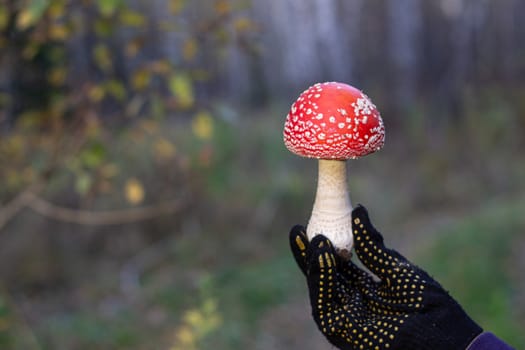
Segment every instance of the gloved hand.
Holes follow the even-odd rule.
[[[303,226],[294,226],[290,233],[290,243],[295,259],[307,280],[313,316],[320,330],[333,345],[342,350],[369,349],[432,350],[464,350],[482,330],[465,312],[459,304],[432,278],[424,271],[410,262],[396,251],[385,247],[381,234],[371,225],[366,208],[359,206],[352,211],[355,251],[359,259],[379,280],[375,279],[351,261],[344,261],[337,255],[330,241],[322,235],[317,236],[309,243]]]

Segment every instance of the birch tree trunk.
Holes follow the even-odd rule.
[[[397,0],[387,2],[388,24],[388,55],[391,59],[390,64],[394,84],[396,88],[392,89],[395,107],[402,111],[413,103],[417,87],[418,68],[420,63],[419,58],[420,45],[422,25],[421,20],[421,0]]]

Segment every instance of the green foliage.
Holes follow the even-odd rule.
[[[174,343],[171,345],[170,350],[195,350],[205,348],[213,344],[207,342],[211,335],[217,331],[222,326],[223,320],[218,308],[217,301],[213,294],[213,288],[211,279],[206,276],[201,279],[199,285],[200,299],[197,307],[185,311],[182,317],[182,322],[176,330]]]
[[[100,194],[100,181],[111,182],[124,179],[116,177],[102,179],[101,174],[108,165],[121,166],[105,150],[114,139],[112,129],[117,125],[131,127],[139,120],[150,119],[153,124],[166,119],[193,120],[193,137],[205,141],[212,138],[214,118],[211,101],[204,99],[197,89],[213,82],[215,72],[202,59],[201,45],[218,52],[225,43],[224,38],[225,28],[236,19],[235,7],[227,1],[216,1],[215,7],[205,11],[198,21],[186,23],[187,12],[203,7],[202,3],[177,0],[165,2],[167,19],[157,23],[143,3],[133,5],[121,0],[95,0],[79,2],[74,0],[24,0],[13,6],[4,2],[0,3],[0,56],[0,62],[12,62],[11,70],[26,73],[11,77],[15,82],[10,89],[0,95],[0,105],[9,107],[0,121],[4,134],[0,139],[0,177],[8,179],[0,190],[9,196],[32,184],[60,177],[65,169],[70,170],[70,180],[59,186],[65,189],[72,183],[80,199]],[[168,58],[160,54],[150,54],[149,38],[165,31],[174,32],[184,39],[173,41],[171,50],[181,54]],[[70,45],[83,49],[85,63],[81,65],[71,57]],[[167,151],[165,148],[152,148],[153,153]],[[154,147],[159,145],[161,138],[148,144]],[[160,155],[157,160],[174,161]],[[114,183],[113,188],[123,188],[122,184]]]
[[[29,0],[25,2],[25,6],[20,11],[18,15],[17,23],[17,27],[23,30],[28,28],[36,24],[42,17],[50,4],[50,0]]]
[[[0,3],[0,152],[0,209],[28,189],[62,207],[93,209],[92,213],[129,206],[145,206],[182,197],[200,196],[201,186],[213,178],[207,171],[227,157],[220,147],[211,147],[218,141],[222,142],[221,130],[228,130],[227,125],[219,120],[213,101],[201,94],[209,84],[215,84],[215,69],[205,58],[203,49],[217,57],[230,40],[227,28],[236,20],[236,8],[227,1],[215,1],[216,6],[209,7],[209,1],[170,0],[164,3],[163,20],[157,22],[147,2],[128,2],[120,0],[24,0]],[[219,306],[213,296],[203,296],[201,305],[195,305],[193,298],[185,298],[180,294],[192,291],[177,287],[158,290],[158,300],[152,300],[151,304],[159,304],[161,319],[165,309],[188,316],[180,319],[171,315],[163,327],[149,324],[148,312],[135,305],[100,307],[85,306],[77,300],[73,310],[67,310],[63,300],[56,303],[57,313],[51,312],[27,325],[14,323],[11,310],[0,293],[0,348],[28,349],[22,337],[44,349],[151,348],[151,335],[175,334],[177,325],[196,334],[200,345],[219,326]],[[173,54],[169,58],[150,43],[167,30],[179,38],[170,43]],[[182,339],[157,340],[168,348]],[[63,265],[76,266],[83,257],[72,253],[76,257]],[[18,275],[12,285],[32,284]],[[196,21],[186,21],[196,9],[202,14]],[[211,322],[202,326],[195,312]],[[0,214],[0,234],[7,227]],[[81,294],[92,289],[90,284],[81,286]],[[102,282],[103,288],[114,288]]]
[[[123,1],[121,0],[97,0],[96,2],[99,10],[102,15],[108,17],[114,15],[115,13],[119,8],[119,7],[123,5]]]
[[[53,349],[84,348],[84,344],[89,344],[93,347],[100,348],[125,349],[137,345],[139,334],[136,329],[131,328],[131,326],[125,319],[131,315],[124,312],[110,318],[99,317],[88,311],[72,315],[53,318],[48,319],[46,326],[36,331],[41,332],[49,332],[60,335],[61,339],[58,341],[54,339],[47,344],[45,348]]]
[[[228,349],[242,349],[247,339],[254,336],[257,331],[258,323],[263,315],[273,308],[283,304],[302,292],[303,280],[297,273],[295,263],[286,252],[281,252],[271,260],[253,264],[229,266],[223,266],[215,271],[213,275],[208,275],[207,292],[208,298],[201,297],[203,303],[210,298],[216,302],[218,306],[216,310],[221,320],[220,325],[216,331],[208,333],[206,339],[202,339],[201,347],[197,349],[206,349],[213,344],[215,348]],[[202,314],[205,303],[195,308],[189,308],[189,312],[194,312],[199,309]],[[170,295],[174,299],[184,295],[184,291],[180,291]],[[195,330],[193,334],[199,334]]]
[[[450,288],[451,294],[458,299],[472,317],[481,324],[484,329],[491,331],[506,340],[517,348],[525,347],[525,338],[522,331],[524,326],[518,316],[515,304],[520,297],[515,292],[518,277],[511,274],[512,269],[510,253],[513,245],[525,229],[525,221],[521,214],[525,208],[525,203],[518,202],[501,205],[491,205],[476,216],[466,219],[464,223],[452,228],[447,229],[431,247],[430,251],[426,255],[424,266],[445,286]]]

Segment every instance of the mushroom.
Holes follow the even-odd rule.
[[[310,240],[318,234],[322,234],[331,240],[340,256],[346,259],[350,259],[353,242],[351,215],[352,208],[347,183],[346,160],[361,157],[379,150],[384,144],[385,131],[383,122],[377,108],[363,92],[349,85],[336,82],[317,83],[304,91],[292,105],[285,122],[283,135],[285,145],[291,152],[303,157],[318,158],[319,164],[317,190],[312,212],[307,227],[307,235]]]

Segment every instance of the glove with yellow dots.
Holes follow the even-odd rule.
[[[359,206],[352,211],[355,251],[362,264],[378,277],[379,281],[350,261],[344,261],[336,254],[331,242],[325,237],[319,234],[309,243],[303,226],[294,226],[290,233],[290,242],[293,254],[300,268],[306,276],[309,292],[313,316],[320,330],[334,346],[342,350],[369,349],[434,350],[464,350],[482,330],[465,312],[459,304],[432,278],[424,271],[410,262],[396,251],[385,247],[381,234],[371,225],[366,208]]]

